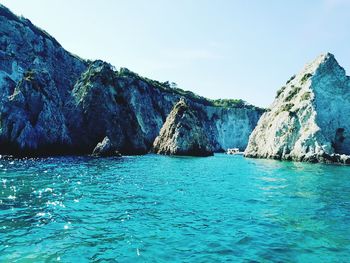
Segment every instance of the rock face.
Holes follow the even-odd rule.
[[[223,106],[216,101],[209,100],[187,91],[172,87],[167,83],[163,83],[145,78],[124,68],[117,70],[109,64],[100,60],[94,61],[84,60],[64,50],[58,42],[44,31],[36,27],[27,19],[13,15],[5,6],[0,6],[0,154],[32,155],[43,154],[82,154],[91,153],[97,144],[107,137],[122,154],[143,154],[148,152],[174,105],[183,97],[202,112],[200,120],[215,151],[224,150],[231,147],[245,148],[248,142],[248,136],[254,128],[263,111],[256,107],[242,103],[233,103]]]
[[[0,153],[25,154],[63,153],[70,148],[71,140],[65,116],[64,102],[71,97],[71,89],[80,75],[86,68],[87,62],[71,54],[63,49],[55,39],[42,30],[33,25],[28,19],[17,17],[0,4],[0,137]]]
[[[139,154],[146,153],[149,149],[150,143],[147,142],[135,115],[135,111],[131,107],[126,96],[126,92],[119,87],[119,81],[118,74],[110,64],[100,61],[94,61],[77,81],[72,91],[72,100],[68,101],[64,108],[70,109],[67,113],[72,140],[76,149],[80,149],[80,152],[91,152],[96,143],[106,136],[113,142],[113,144],[118,146],[118,150],[126,154]]]
[[[43,152],[49,149],[56,151],[60,150],[61,145],[69,145],[71,141],[69,135],[64,116],[61,110],[62,101],[55,84],[47,71],[35,70],[26,73],[3,103],[1,111],[1,141],[4,146],[17,152],[21,150],[25,153],[31,149],[37,149]]]
[[[108,137],[105,137],[103,141],[97,144],[97,145],[94,149],[92,155],[101,157],[105,157],[116,156],[121,157],[121,155],[117,149],[112,143]]]
[[[160,131],[160,135],[155,140],[153,146],[153,150],[155,153],[169,155],[178,155],[201,156],[209,156],[213,155],[213,148],[207,134],[201,121],[203,119],[199,110],[189,106],[182,98],[173,108]]]
[[[350,106],[350,78],[346,75],[344,70],[337,62],[332,54],[327,53],[318,57],[315,61],[309,64],[297,75],[292,77],[278,92],[275,100],[269,110],[264,113],[250,137],[248,146],[245,152],[245,156],[250,157],[269,158],[302,161],[319,162],[332,162],[349,163],[350,145],[350,124],[349,120]]]

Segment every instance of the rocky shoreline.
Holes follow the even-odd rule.
[[[163,83],[143,77],[125,68],[117,70],[110,64],[99,60],[95,61],[84,60],[68,52],[51,36],[31,23],[28,19],[14,15],[5,7],[0,4],[0,26],[1,30],[0,53],[0,154],[11,154],[19,156],[26,156],[66,154],[91,154],[97,145],[107,136],[115,149],[121,153],[130,155],[148,153],[152,148],[153,143],[171,110],[180,99],[184,98],[203,113],[200,117],[210,144],[214,151],[222,151],[232,146],[244,149],[247,145],[249,136],[264,110],[248,104],[241,100],[210,100],[190,92],[173,87],[167,82]]]

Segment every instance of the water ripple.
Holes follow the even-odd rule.
[[[120,262],[216,262],[221,261],[292,262],[304,262],[317,261],[321,258],[326,262],[346,262],[350,253],[350,231],[348,224],[350,217],[350,168],[344,167],[248,159],[220,154],[210,158],[172,157],[150,155],[115,158],[68,157],[0,160],[0,262],[24,261],[43,262],[53,261],[70,262],[103,261]]]

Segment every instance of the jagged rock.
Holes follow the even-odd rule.
[[[118,150],[112,143],[108,137],[105,137],[102,142],[98,143],[94,149],[92,155],[96,156],[105,157],[116,156],[121,157],[121,155]]]
[[[88,68],[74,86],[73,93],[74,102],[68,104],[73,104],[72,109],[68,114],[71,121],[69,126],[73,140],[78,147],[85,146],[81,151],[86,151],[94,147],[101,137],[107,135],[114,143],[122,153],[131,154],[141,154],[146,153],[149,149],[149,145],[145,142],[144,135],[141,129],[134,112],[129,105],[125,97],[128,90],[121,90],[118,85],[117,73],[110,64],[100,61],[94,61]]]
[[[200,120],[215,151],[236,147],[242,148],[246,147],[249,135],[262,113],[261,109],[241,102],[228,104],[222,101],[218,104],[190,92],[172,88],[168,83],[163,83],[145,78],[124,68],[117,71],[109,64],[102,61],[86,61],[68,52],[49,34],[35,26],[27,19],[14,15],[0,3],[0,154],[20,154],[24,155],[53,154],[91,153],[95,146],[104,136],[108,137],[122,154],[143,154],[149,151],[163,124],[174,105],[183,96],[201,111]]]
[[[0,153],[32,155],[39,154],[55,154],[71,151],[71,141],[64,114],[63,102],[71,96],[70,89],[86,66],[86,62],[64,50],[55,39],[42,30],[33,25],[30,21],[22,17],[17,17],[6,8],[0,4],[0,137]]]
[[[345,71],[337,62],[332,54],[327,53],[318,57],[315,61],[308,65],[297,75],[292,77],[278,92],[275,100],[269,110],[262,116],[250,137],[248,146],[245,152],[245,156],[250,157],[269,158],[315,162],[332,162],[349,163],[349,158],[345,156],[350,154],[350,140],[349,136],[350,124],[348,117],[350,110],[350,78],[346,76]]]
[[[200,119],[200,112],[187,104],[184,99],[181,99],[175,106],[167,118],[160,132],[160,135],[155,140],[153,146],[154,152],[159,154],[174,155],[204,156],[209,156],[213,155],[213,148],[211,145]]]
[[[2,127],[0,131],[0,141],[4,150],[10,153],[44,154],[48,151],[55,153],[61,153],[61,145],[68,145],[71,143],[67,128],[65,124],[65,119],[60,108],[61,100],[57,88],[50,75],[47,71],[33,70],[24,74],[23,79],[21,79],[8,97],[7,101],[3,103],[0,115]]]

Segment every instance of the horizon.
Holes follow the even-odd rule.
[[[24,3],[18,0],[6,0],[0,2],[17,15],[22,15],[50,34],[67,50],[85,59],[101,59],[119,68],[126,67],[143,76],[163,82],[167,81],[177,83],[179,88],[191,91],[211,99],[242,99],[256,106],[267,107],[273,102],[276,92],[292,75],[297,73],[307,64],[323,53],[329,52],[333,54],[339,63],[348,73],[350,66],[350,51],[342,44],[349,41],[350,37],[346,30],[350,25],[347,15],[350,6],[350,2],[339,0],[311,1],[305,4],[301,1],[291,4],[276,3],[273,7],[268,7],[257,1],[251,6],[240,1],[233,2],[223,1],[216,5],[206,1],[200,5],[182,0],[176,4],[169,1],[163,2],[159,0],[148,3],[134,0],[127,3],[120,1],[105,1],[101,3],[80,0],[64,5],[60,2],[49,2],[38,0]],[[179,21],[177,13],[182,15]]]

